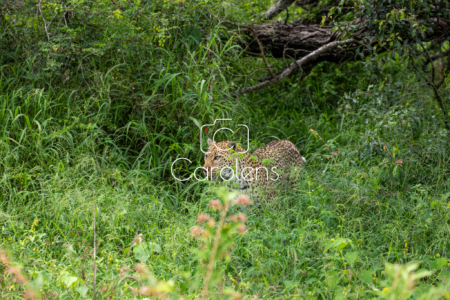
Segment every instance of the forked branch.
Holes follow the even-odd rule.
[[[241,95],[247,93],[261,89],[279,82],[290,75],[293,71],[312,60],[313,60],[318,56],[331,50],[337,47],[355,42],[354,38],[341,41],[335,41],[327,44],[321,47],[307,55],[296,61],[292,63],[282,72],[276,77],[253,86],[240,89],[237,93]]]

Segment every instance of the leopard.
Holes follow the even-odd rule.
[[[263,201],[271,201],[277,197],[284,190],[297,186],[299,182],[297,176],[292,172],[299,172],[304,166],[306,160],[294,144],[287,140],[275,140],[256,150],[252,153],[247,152],[238,142],[226,140],[219,142],[215,142],[210,139],[207,140],[209,148],[204,157],[204,161],[203,170],[208,179],[214,181],[227,181],[231,189],[241,194],[245,194],[252,199],[253,204],[257,205]]]

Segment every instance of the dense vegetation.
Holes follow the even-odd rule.
[[[214,227],[205,245],[190,232],[203,211],[220,220],[220,213],[211,208],[210,201],[220,195],[225,206],[227,196],[213,183],[192,180],[180,182],[172,178],[171,165],[179,157],[189,158],[193,163],[182,162],[177,174],[186,177],[203,163],[203,155],[198,130],[216,119],[231,119],[229,127],[249,126],[251,152],[276,138],[292,141],[308,161],[301,173],[301,186],[260,209],[232,206],[229,213],[246,213],[246,232],[240,227],[225,228],[219,253],[209,288],[209,298],[316,299],[439,299],[450,298],[450,141],[445,119],[432,86],[426,83],[430,72],[411,65],[400,52],[375,52],[354,62],[336,64],[325,61],[314,67],[308,77],[293,76],[267,88],[236,97],[234,91],[254,84],[268,73],[263,59],[246,55],[240,44],[238,29],[228,27],[222,20],[249,22],[271,5],[270,1],[143,1],[4,1],[0,3],[0,290],[1,299],[41,298],[46,299],[120,299],[149,297],[199,299],[209,268],[205,265],[213,248]],[[450,77],[441,72],[444,81],[438,92],[445,105],[449,107]],[[282,68],[287,62],[268,56],[269,64]],[[448,42],[437,50],[424,42],[431,52],[449,49]],[[298,7],[289,13],[291,17],[305,13]],[[242,131],[232,138],[244,138]]]

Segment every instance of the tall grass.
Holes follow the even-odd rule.
[[[227,288],[258,298],[360,299],[390,296],[394,291],[388,263],[420,262],[420,268],[434,271],[432,275],[420,279],[412,297],[435,293],[434,284],[444,291],[449,281],[450,236],[449,209],[449,143],[430,94],[401,61],[389,61],[379,74],[367,71],[362,62],[339,67],[329,64],[321,64],[301,83],[294,78],[263,91],[236,99],[230,96],[237,86],[246,85],[259,75],[264,76],[263,62],[242,56],[232,40],[223,38],[223,27],[217,25],[217,20],[209,20],[208,35],[199,43],[193,31],[176,28],[163,46],[134,44],[114,46],[102,56],[84,58],[66,73],[37,71],[36,57],[20,58],[21,49],[3,56],[0,71],[0,222],[1,226],[0,247],[11,250],[11,258],[22,265],[24,274],[32,279],[37,292],[49,299],[93,298],[93,236],[92,195],[95,190],[97,241],[97,297],[132,298],[140,284],[133,280],[117,280],[125,275],[134,276],[132,268],[141,257],[129,248],[139,233],[153,247],[146,262],[149,271],[161,282],[173,281],[174,289],[195,298],[200,296],[201,260],[195,253],[200,243],[189,235],[199,213],[205,211],[215,193],[206,182],[174,180],[170,171],[172,162],[181,157],[189,158],[193,164],[179,164],[178,174],[185,177],[203,164],[199,135],[200,125],[213,123],[215,119],[231,118],[230,127],[245,124],[249,126],[251,151],[275,139],[291,140],[307,160],[299,188],[258,209],[248,209],[247,234],[230,238],[233,243],[230,259],[217,261],[217,298]],[[0,296],[11,299],[21,298],[23,287],[7,275],[0,278]],[[241,139],[244,135],[239,131],[235,136],[221,135],[219,139]],[[392,270],[408,277],[412,269],[396,269]],[[241,210],[231,206],[230,215]],[[252,76],[235,76],[255,72]]]

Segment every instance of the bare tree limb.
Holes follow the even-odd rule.
[[[446,128],[446,129],[450,131],[450,125],[448,122],[447,117],[448,115],[446,111],[445,106],[441,97],[440,96],[438,91],[439,87],[434,82],[435,72],[434,68],[435,68],[433,64],[431,64],[432,72],[432,79],[430,80],[426,77],[424,77],[425,82],[432,88],[435,95],[436,102],[437,102],[440,108],[443,115],[443,121]],[[413,57],[411,52],[410,50],[409,55],[410,61],[412,66],[416,71],[416,72],[420,74],[420,73],[419,69],[415,66]],[[431,59],[422,43],[421,45],[429,61]]]
[[[264,62],[272,77],[273,78],[275,78],[276,77],[267,60],[264,52],[264,48],[260,41],[259,40],[256,34],[251,30],[260,48],[260,55],[263,59]]]
[[[268,80],[254,86],[244,88],[238,91],[238,94],[243,94],[258,90],[274,84],[279,82],[288,76],[296,69],[314,59],[318,56],[331,50],[339,46],[355,42],[355,39],[349,39],[342,41],[335,41],[325,45],[316,50],[300,59],[290,64],[288,68],[287,68],[275,78]]]
[[[41,7],[42,0],[39,0],[38,4],[37,5],[39,11],[41,16],[44,23],[43,22],[45,32],[47,36],[48,41],[50,42],[50,38],[47,27],[47,23],[43,15]]]
[[[427,63],[429,63],[443,57],[448,55],[449,53],[450,55],[450,49],[449,49],[445,51],[437,54],[431,55],[430,54],[430,59],[428,60],[427,58]]]
[[[276,4],[271,7],[265,12],[263,13],[263,17],[270,20],[271,19],[272,19],[278,15],[283,11],[288,8],[291,4],[295,2],[295,0],[278,0]]]

